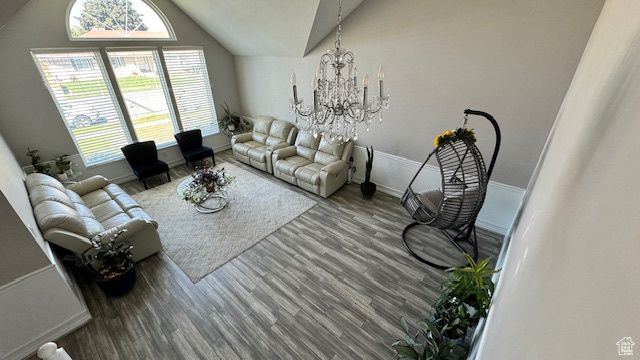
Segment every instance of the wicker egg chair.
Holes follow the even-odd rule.
[[[468,253],[458,242],[465,241],[472,245],[474,261],[478,259],[478,248],[475,229],[475,220],[484,202],[490,176],[493,170],[499,149],[501,138],[499,126],[492,116],[484,112],[466,109],[464,125],[451,134],[450,140],[440,144],[429,155],[409,184],[400,202],[415,221],[407,226],[402,232],[403,244],[410,254],[422,262],[439,269],[446,269],[451,266],[435,263],[425,259],[412,250],[406,239],[407,232],[416,225],[426,225],[439,229],[456,248],[463,253]],[[475,144],[475,139],[471,136],[465,136],[468,115],[477,115],[485,117],[493,125],[496,135],[496,142],[490,165],[487,170],[482,156]],[[441,178],[441,188],[415,192],[411,186],[433,155],[439,166]]]

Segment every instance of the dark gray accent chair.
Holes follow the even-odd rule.
[[[131,167],[133,172],[144,185],[145,189],[148,189],[145,179],[159,174],[166,173],[169,183],[171,180],[167,163],[158,159],[158,155],[155,142],[151,140],[152,141],[136,142],[122,147],[121,150]]]

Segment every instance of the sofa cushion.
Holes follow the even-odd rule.
[[[105,192],[110,195],[110,197],[118,203],[118,204],[125,212],[131,209],[137,207],[141,206],[129,195],[116,184],[109,184],[104,187]]]
[[[115,216],[120,214],[124,214],[123,209],[119,206],[117,202],[113,200],[108,201],[94,207],[90,208],[94,215],[96,219],[102,223],[111,218]],[[108,226],[105,224],[105,227],[110,227]]]
[[[93,210],[97,206],[104,203],[112,200],[111,196],[107,192],[101,189],[85,194],[82,198],[86,206]]]
[[[101,221],[102,225],[107,229],[113,228],[123,224],[127,222],[132,219],[126,214],[124,213],[120,213]]]
[[[295,176],[299,181],[303,181],[308,184],[319,185],[320,183],[320,179],[319,175],[323,165],[316,163],[312,163],[307,165],[300,167],[295,171]]]
[[[278,171],[290,176],[294,176],[296,171],[299,167],[304,166],[311,163],[310,161],[303,157],[295,155],[296,156],[289,157],[285,159],[278,160],[274,166]]]
[[[25,184],[29,192],[33,189],[42,185],[51,187],[59,190],[65,192],[65,187],[57,180],[51,176],[39,173],[32,173],[27,176],[25,180]]]
[[[265,163],[266,161],[266,152],[267,146],[263,145],[258,147],[250,149],[247,153],[248,157],[261,163]]]
[[[81,217],[75,208],[70,207],[59,202],[46,200],[34,206],[34,212],[38,225],[43,233],[52,228],[58,228],[78,234],[82,236],[88,237],[86,227]]]
[[[239,143],[234,144],[233,147],[234,151],[244,156],[248,156],[248,152],[252,149],[257,147],[264,146],[264,144],[256,141],[250,140],[250,141]]]
[[[286,142],[288,135],[291,130],[293,126],[292,124],[285,121],[278,120],[274,120],[271,125],[269,136],[266,140],[266,145],[275,145],[281,143]]]
[[[345,147],[344,143],[337,145],[333,145],[331,144],[323,138],[320,143],[317,151],[314,158],[314,162],[324,164],[322,165],[327,165],[333,162],[340,160]]]
[[[256,120],[253,127],[252,140],[257,142],[263,145],[265,144],[270,132],[271,125],[275,119],[267,116],[260,115]]]
[[[50,186],[40,186],[32,188],[29,192],[29,198],[32,205],[36,205],[42,202],[47,201],[55,201],[65,205],[66,206],[73,208],[75,207],[73,202],[70,198],[66,191]]]
[[[310,161],[313,161],[316,152],[320,143],[320,139],[316,138],[308,131],[301,131],[298,135],[296,141],[296,149],[297,155],[305,158]]]

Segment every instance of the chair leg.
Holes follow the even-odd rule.
[[[141,179],[141,181],[142,181],[145,188],[146,191],[148,188],[146,181],[147,180]]]
[[[171,180],[169,172],[167,170],[166,175],[167,173],[168,182],[171,182]]]
[[[214,167],[216,164],[214,155],[210,156],[212,157],[213,165]]]
[[[185,165],[189,166],[188,165],[188,160],[186,160],[185,163]]]

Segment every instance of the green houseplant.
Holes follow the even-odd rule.
[[[405,333],[404,338],[393,343],[392,345],[397,355],[402,359],[431,360],[452,360],[463,359],[467,353],[467,348],[456,341],[442,336],[437,327],[432,322],[417,322],[417,332],[413,335],[405,319],[401,318],[400,322]]]
[[[490,276],[501,270],[494,270],[489,267],[490,257],[478,263],[469,255],[465,254],[469,265],[454,267],[446,270],[451,273],[447,280],[441,284],[442,293],[434,305],[434,312],[430,322],[424,322],[418,323],[419,332],[411,338],[405,320],[401,319],[405,333],[404,339],[399,340],[392,345],[401,359],[462,359],[466,350],[463,344],[468,330],[477,324],[479,319],[487,316],[495,285]],[[460,345],[465,352],[460,352],[460,349],[452,345]]]
[[[225,134],[230,135],[234,133],[243,133],[249,131],[252,127],[251,123],[246,120],[243,116],[236,112],[231,112],[228,105],[227,106],[226,101],[222,107],[226,114],[219,120],[219,124],[221,129]]]
[[[79,263],[87,268],[94,276],[98,285],[107,295],[114,296],[121,296],[132,290],[136,282],[136,274],[134,266],[133,256],[131,252],[132,246],[126,242],[117,242],[117,239],[127,230],[122,230],[104,242],[101,235],[99,235],[91,240],[93,246],[79,257]]]
[[[71,169],[71,161],[67,160],[66,161],[67,154],[63,154],[65,155],[56,155],[54,160],[55,162],[56,168],[58,175],[61,180],[66,180],[67,176],[67,171]]]
[[[48,174],[49,170],[51,166],[50,164],[45,164],[40,162],[41,156],[38,154],[39,150],[35,149],[31,150],[33,149],[28,148],[28,152],[25,154],[31,158],[31,164],[33,167],[35,172],[46,174]]]
[[[374,151],[372,145],[370,148],[366,148],[367,152],[367,160],[365,166],[365,181],[361,185],[361,191],[365,199],[370,199],[375,194],[376,188],[376,184],[370,181],[373,161],[374,155]]]

